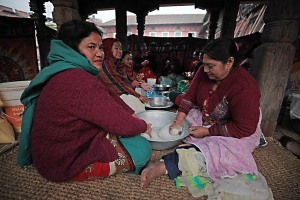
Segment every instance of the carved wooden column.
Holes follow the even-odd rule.
[[[215,37],[217,26],[219,16],[220,12],[220,10],[218,9],[211,9],[209,10],[210,16],[209,23],[209,27],[208,40],[212,40],[216,38]]]
[[[125,6],[120,5],[118,6],[117,6],[115,11],[116,19],[116,37],[121,43],[124,51],[128,49],[127,32],[127,16],[126,9],[122,8]]]
[[[37,39],[39,50],[39,57],[40,65],[41,69],[47,66],[48,65],[47,61],[47,57],[50,49],[50,43],[51,37],[47,31],[47,28],[45,24],[46,20],[46,17],[42,14],[45,13],[45,9],[44,5],[42,1],[34,0],[29,1],[30,9],[33,13],[30,17],[35,21],[35,25],[37,34]]]
[[[262,44],[254,52],[254,54],[251,73],[257,78],[261,92],[261,106],[263,115],[262,122],[262,129],[265,135],[269,137],[272,136],[277,125],[277,120],[282,102],[295,52],[295,47],[293,44],[299,35],[300,15],[300,0],[270,0],[265,11],[264,20],[265,24],[261,39]]]
[[[221,37],[227,37],[234,38],[234,33],[236,25],[236,20],[239,8],[240,0],[226,0],[225,3],[224,7],[224,11],[222,23],[221,32]]]
[[[52,3],[54,7],[53,14],[52,12],[54,22],[57,24],[58,28],[65,22],[75,19],[81,19],[81,18],[78,11],[78,1],[76,0],[52,0]]]
[[[145,12],[141,11],[142,12],[136,13],[137,19],[137,21],[138,25],[137,23],[138,34],[137,49],[140,49],[140,47],[143,42],[143,38],[145,26],[145,19],[148,13],[149,12]]]

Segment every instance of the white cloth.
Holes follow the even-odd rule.
[[[248,200],[269,200],[273,199],[273,195],[271,190],[268,186],[266,181],[264,177],[261,173],[258,173],[257,178],[256,180],[252,180],[248,179],[241,174],[239,174],[233,178],[227,178],[215,180],[213,184],[215,189],[215,191],[218,195],[218,199],[231,200],[241,200],[239,199]]]
[[[146,111],[145,106],[138,98],[134,96],[129,94],[130,95],[126,94],[122,94],[120,97],[125,103],[135,111],[135,114]]]

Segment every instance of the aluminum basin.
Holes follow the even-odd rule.
[[[188,121],[184,118],[182,125],[182,134],[175,137],[174,136],[172,140],[163,140],[156,137],[154,136],[159,133],[161,129],[162,128],[169,124],[170,124],[174,121],[176,117],[176,113],[167,111],[157,110],[150,110],[140,113],[138,113],[137,116],[142,119],[147,123],[152,124],[152,137],[153,138],[149,139],[153,150],[164,150],[172,148],[176,146],[181,143],[182,139],[189,135],[190,133],[189,129],[190,125]]]

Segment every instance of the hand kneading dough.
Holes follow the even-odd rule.
[[[176,129],[177,135],[176,133],[173,135],[170,134],[170,129],[169,131],[170,125],[173,123],[169,124],[161,128],[159,133],[157,133],[157,137],[160,139],[168,141],[166,140],[173,140],[178,139],[180,138],[178,134],[178,133],[183,130],[180,130]]]
[[[174,128],[170,130],[170,134],[174,136],[179,135],[180,132],[182,132],[182,127],[179,128],[181,129],[176,129]]]

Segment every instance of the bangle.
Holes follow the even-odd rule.
[[[174,120],[174,122],[176,122],[180,124],[181,125],[183,124],[179,121],[178,120]]]

